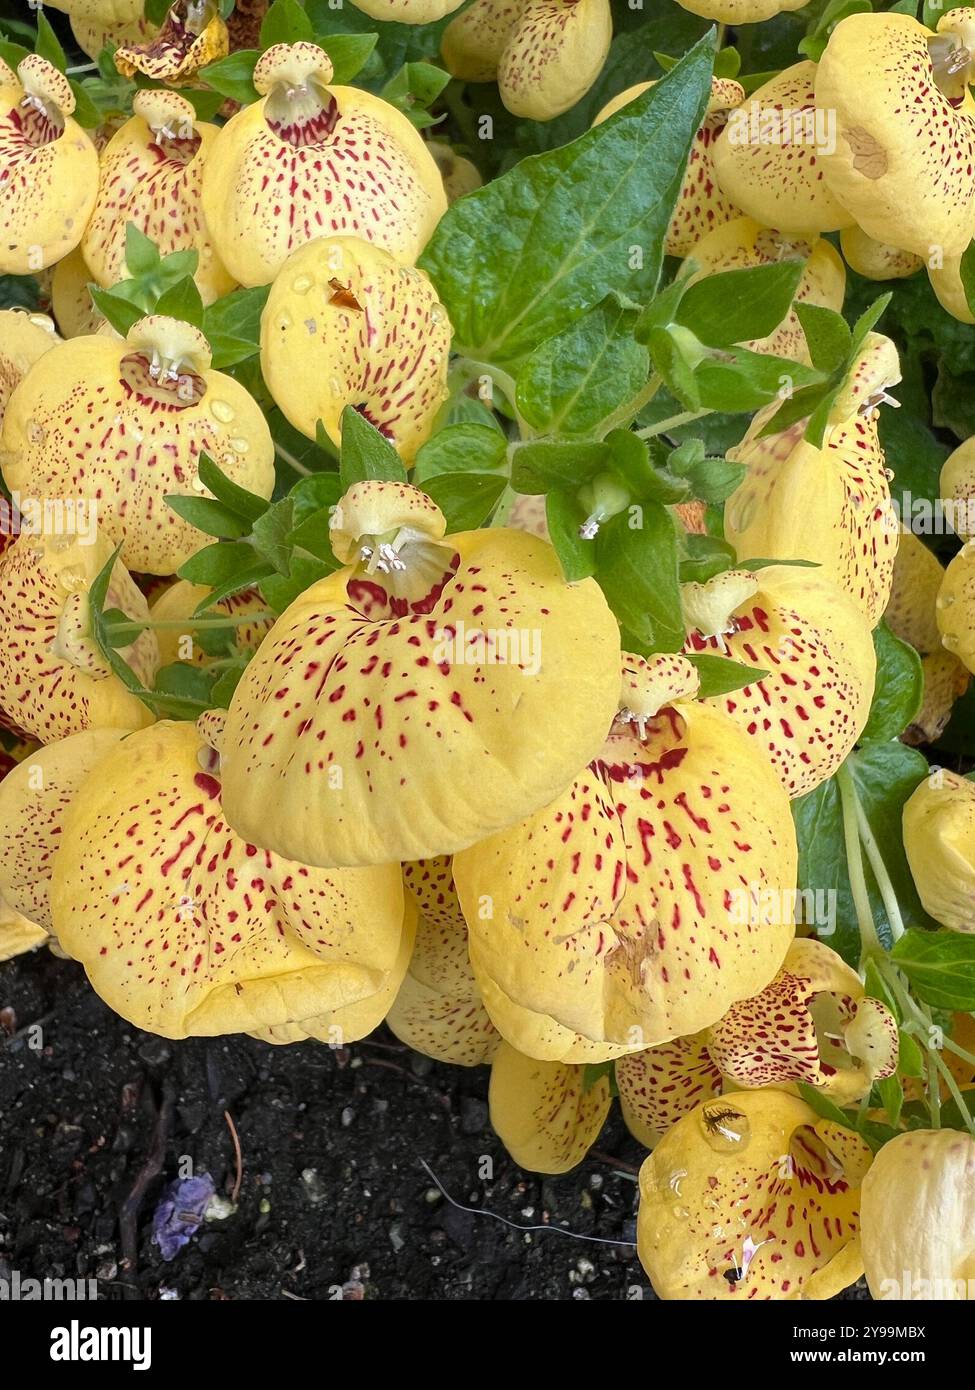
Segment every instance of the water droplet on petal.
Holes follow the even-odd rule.
[[[723,1100],[702,1107],[700,1119],[705,1139],[712,1148],[719,1152],[729,1153],[742,1151],[750,1139],[750,1123],[747,1116]]]
[[[292,284],[292,289],[295,293],[302,294],[306,294],[310,289],[314,283],[312,277],[304,274],[296,277]]]
[[[213,416],[219,421],[223,423],[229,423],[235,417],[235,411],[227,402],[218,399],[211,402],[210,409]]]
[[[249,441],[245,438],[241,437],[232,437],[229,441],[230,447],[235,453],[242,454],[248,452],[250,445]]]
[[[438,302],[431,306],[430,313],[431,322],[438,323],[443,322],[446,317],[446,311],[443,305]]]

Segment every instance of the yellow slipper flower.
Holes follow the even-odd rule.
[[[760,679],[707,702],[730,717],[772,764],[790,798],[804,795],[832,775],[852,750],[868,718],[875,683],[876,659],[869,623],[854,601],[820,570],[770,564],[754,573],[734,569],[702,583],[682,586],[688,638],[684,651],[724,656],[769,673]]]
[[[967,1133],[945,1130],[918,1130],[900,1135],[882,1147],[863,1183],[861,1207],[861,1239],[864,1268],[872,1297],[905,1301],[972,1301],[975,1297],[975,1140]]]
[[[725,714],[693,699],[698,675],[684,657],[668,656],[653,661],[626,657],[620,715],[601,751],[563,794],[531,818],[454,856],[454,877],[471,936],[471,959],[488,1008],[487,977],[524,1009],[605,1048],[603,1058],[637,1050],[699,1031],[719,1019],[731,1004],[764,988],[781,964],[794,930],[791,910],[781,909],[796,880],[796,846],[787,797],[771,765]],[[734,912],[739,896],[750,903],[755,893],[755,911]],[[537,1054],[546,1035],[542,1027],[530,1042]]]
[[[341,412],[351,404],[390,441],[408,463],[432,432],[435,417],[447,395],[447,371],[452,327],[428,277],[422,271],[400,265],[388,252],[356,237],[323,237],[298,248],[289,257],[272,286],[261,322],[261,361],[264,377],[278,406],[295,427],[314,440],[319,420],[334,443],[341,443]]]
[[[132,223],[155,243],[163,255],[185,250],[197,250],[200,260],[194,278],[206,305],[232,290],[235,282],[218,260],[203,220],[201,190],[204,165],[219,128],[196,119],[192,105],[179,93],[153,89],[137,91],[133,101],[134,116],[117,131],[100,154],[100,186],[95,206],[79,250],[99,285],[109,287],[128,276],[125,263],[127,225]]]
[[[122,559],[132,571],[172,575],[208,538],[165,505],[166,495],[198,496],[206,491],[198,476],[199,453],[204,450],[233,482],[264,497],[270,497],[274,480],[274,445],[261,408],[235,379],[211,368],[209,343],[196,328],[165,316],[151,316],[135,323],[124,340],[97,335],[68,340],[45,354],[11,396],[0,436],[0,461],[8,487],[32,498],[85,498],[95,502],[100,532],[122,547]]]
[[[707,112],[692,144],[688,164],[664,242],[665,254],[686,257],[701,239],[716,228],[739,217],[740,210],[718,185],[714,165],[714,148],[732,113],[745,99],[745,90],[739,83],[727,78],[713,78]],[[646,82],[630,87],[610,100],[599,112],[593,122],[594,128],[655,84]]]
[[[944,926],[959,932],[975,932],[975,784],[946,769],[938,768],[920,784],[905,804],[903,812],[904,847],[918,894],[925,911]]]
[[[467,927],[453,886],[450,858],[441,857],[404,865],[404,883],[417,902],[419,913],[416,941],[409,969],[387,1018],[388,1026],[399,1039],[415,1050],[440,1061],[471,1067],[490,1062],[501,1040],[484,1007],[470,964]]]
[[[0,781],[0,896],[13,908],[48,935],[51,931],[50,888],[54,858],[60,843],[65,813],[87,777],[97,765],[130,731],[125,729],[100,728],[86,730],[35,750]]]
[[[88,545],[79,537],[23,535],[4,551],[0,563],[0,626],[5,636],[0,648],[0,706],[18,728],[46,743],[92,728],[141,728],[153,721],[151,712],[115,675],[91,638],[88,590],[111,556],[112,546],[101,536]],[[120,561],[116,561],[105,607],[120,610],[136,621],[148,619],[147,603]],[[145,686],[151,687],[158,664],[158,647],[152,631],[144,631],[120,653]]]
[[[714,169],[720,187],[729,200],[761,225],[804,237],[849,226],[854,220],[833,194],[825,179],[819,151],[825,125],[816,110],[815,93],[816,64],[805,60],[784,70],[751,93],[732,115],[715,144],[713,153]]]
[[[58,262],[53,272],[51,291],[51,308],[62,338],[72,338],[96,333],[105,321],[100,312],[95,308],[88,287],[94,277],[85,262],[79,248]]]
[[[518,116],[546,122],[572,107],[586,94],[603,69],[612,39],[612,16],[609,0],[530,0],[516,19],[498,64],[497,78],[501,99],[508,110]]]
[[[975,539],[969,539],[948,564],[943,576],[936,603],[936,619],[944,649],[962,663],[969,672],[975,671]]]
[[[776,1090],[755,1090],[705,1102],[679,1122],[664,1137],[641,1167],[637,1252],[659,1298],[666,1300],[827,1300],[855,1281],[864,1270],[859,1247],[859,1189],[872,1158],[868,1145],[851,1130],[822,1119],[802,1101]]]
[[[612,1103],[608,1079],[603,1075],[587,1088],[584,1067],[562,1063],[538,1061],[523,1055],[506,1043],[502,1043],[492,1064],[489,1098],[491,1124],[516,1164],[529,1171],[556,1174],[567,1172],[581,1162],[601,1131]]]
[[[653,1149],[672,1126],[704,1101],[713,1099],[722,1093],[723,1079],[708,1050],[708,1029],[690,1036],[679,1037],[649,1049],[622,1057],[615,1063],[615,1073],[623,1118],[632,1135],[649,1149]]]
[[[46,315],[28,313],[21,310],[0,310],[0,425],[10,396],[36,361],[54,346],[59,340],[54,324]]]
[[[915,648],[921,657],[924,681],[922,707],[902,736],[903,741],[912,744],[935,743],[947,725],[954,703],[967,689],[970,677],[962,662],[943,646],[938,623],[937,602],[945,571],[936,555],[916,536],[906,529],[902,531],[895,563],[892,589],[884,620],[895,635]]]
[[[174,0],[158,31],[142,42],[122,44],[115,52],[115,65],[122,76],[132,78],[138,73],[157,82],[177,83],[189,81],[204,67],[229,54],[229,35],[215,0]]]
[[[78,247],[98,192],[98,155],[90,136],[71,118],[76,102],[67,78],[42,57],[32,54],[21,60],[15,75],[5,63],[0,70],[0,169],[3,173],[3,195],[0,204],[0,274],[26,275],[49,267]]]
[[[514,27],[527,8],[528,0],[475,0],[450,22],[446,28],[441,43],[441,56],[445,67],[453,77],[466,82],[493,82],[497,79],[499,65]]]
[[[357,236],[380,246],[404,264],[414,263],[448,205],[439,172],[418,131],[395,107],[358,87],[332,86],[333,67],[325,51],[311,43],[273,46],[260,56],[253,79],[262,99],[242,109],[221,129],[205,164],[202,195],[205,219],[219,256],[230,273],[245,287],[271,283],[293,250],[320,236]]]
[[[566,585],[552,547],[524,533],[494,527],[443,538],[444,517],[428,497],[407,483],[358,483],[342,497],[333,519],[332,546],[345,567],[308,588],[280,617],[245,672],[231,702],[225,740],[226,808],[231,824],[247,838],[310,864],[347,865],[403,861],[453,852],[529,814],[561,792],[578,768],[596,753],[616,710],[619,630],[595,581]],[[558,738],[551,738],[552,711],[559,711]]]
[[[166,721],[124,740],[97,765],[66,814],[54,868],[50,902],[54,931],[64,949],[83,964],[96,991],[129,1022],[169,1037],[258,1031],[316,1017],[365,1000],[387,985],[401,950],[404,919],[403,891],[398,866],[325,873],[257,849],[229,830],[222,813],[219,757],[194,725]]]
[[[819,566],[822,573],[848,592],[874,626],[882,615],[889,598],[900,529],[891,502],[883,450],[878,437],[878,408],[889,386],[900,380],[896,349],[889,339],[871,333],[834,408],[821,447],[804,440],[805,420],[765,438],[760,433],[777,407],[771,406],[758,413],[740,445],[727,455],[748,468],[748,475],[725,504],[725,535],[739,555],[786,560],[805,559]]]
[[[910,252],[906,252],[888,243],[875,240],[854,224],[840,230],[840,246],[847,264],[858,274],[870,280],[879,281],[908,278],[923,268],[924,263],[921,258]]]
[[[943,14],[936,34],[910,15],[899,13],[852,14],[835,25],[817,68],[815,90],[817,108],[834,115],[835,129],[832,148],[819,151],[826,183],[866,234],[927,260],[936,247],[944,257],[961,256],[975,232],[975,185],[970,172],[975,163],[975,109],[965,95],[972,62],[961,36],[952,30],[963,10]]]

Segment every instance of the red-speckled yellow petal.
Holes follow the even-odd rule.
[[[805,559],[819,566],[820,571],[850,594],[874,627],[884,612],[891,589],[900,528],[892,506],[884,456],[878,435],[878,411],[875,401],[882,398],[884,386],[860,400],[854,370],[842,408],[851,412],[828,428],[820,448],[802,438],[805,421],[774,435],[760,437],[769,411],[759,412],[741,444],[728,455],[748,467],[748,474],[725,505],[725,535],[740,556],[788,560]],[[873,360],[877,342],[890,344],[878,335],[870,335],[862,357]],[[889,384],[900,378],[893,367],[879,380]]]
[[[127,277],[125,250],[128,223],[133,223],[157,245],[161,255],[195,249],[200,259],[194,277],[206,305],[232,290],[235,282],[219,262],[203,220],[201,190],[204,164],[219,130],[215,125],[196,121],[192,105],[178,93],[151,89],[138,91],[134,99],[135,115],[114,134],[100,155],[100,190],[80,248],[94,279],[106,288]]]
[[[722,1077],[709,1052],[707,1031],[687,1037],[676,1038],[668,1043],[620,1058],[614,1067],[623,1116],[629,1130],[641,1143],[652,1149],[669,1129],[699,1104],[721,1094]]]
[[[222,815],[219,764],[192,724],[163,722],[127,739],[95,768],[66,817],[50,896],[54,929],[66,952],[82,962],[95,989],[119,1014],[141,1027],[172,1037],[258,1030],[310,1018],[366,999],[386,984],[401,949],[404,899],[398,865],[328,874],[258,850],[231,832]]]
[[[821,150],[822,167],[833,194],[868,235],[927,259],[935,246],[946,256],[959,256],[967,246],[975,229],[975,184],[969,171],[975,166],[975,117],[962,95],[938,89],[945,76],[936,72],[931,58],[947,59],[950,39],[938,39],[911,15],[896,13],[850,15],[835,25],[815,75],[816,106],[833,114],[835,130],[831,148]]]
[[[854,220],[836,199],[825,181],[817,143],[827,124],[816,110],[814,98],[815,64],[806,60],[788,68],[757,89],[731,115],[713,150],[714,171],[723,194],[749,217],[763,225],[776,227],[779,231],[802,236],[830,231],[850,225]]]
[[[943,767],[923,780],[905,804],[903,814],[904,847],[918,894],[926,911],[944,926],[959,932],[975,932],[975,784]]]
[[[98,190],[98,156],[91,138],[72,118],[76,100],[64,75],[35,53],[20,62],[14,83],[9,70],[0,85],[0,170],[2,174],[2,198],[0,202],[0,274],[24,275],[41,271],[72,251],[80,242]]]
[[[241,284],[251,286],[270,283],[293,250],[319,236],[354,235],[375,243],[406,265],[415,262],[447,205],[439,172],[420,135],[407,118],[387,102],[359,88],[331,85],[323,51],[311,44],[278,45],[261,56],[266,69],[262,99],[238,112],[221,130],[207,158],[203,182],[203,211],[221,261]]]
[[[454,876],[471,935],[472,958],[479,981],[492,978],[515,1003],[591,1041],[636,1050],[699,1031],[718,1019],[734,1001],[755,994],[776,974],[793,934],[791,914],[774,908],[796,881],[796,848],[787,798],[771,766],[724,714],[703,704],[688,702],[632,725],[617,725],[598,758],[545,811],[454,856]],[[755,894],[755,912],[737,910]]]
[[[872,1155],[860,1136],[822,1120],[804,1102],[778,1091],[758,1089],[708,1101],[677,1123],[661,1141],[641,1168],[637,1251],[658,1296],[665,1300],[787,1300],[831,1298],[859,1276],[859,1187]]]
[[[498,66],[514,26],[525,10],[528,0],[473,0],[472,4],[448,24],[441,43],[441,54],[444,65],[451,75],[463,81],[478,82],[492,82],[497,78]]]
[[[37,360],[53,347],[59,340],[52,321],[44,315],[9,309],[0,311],[0,425],[11,394]]]
[[[450,858],[442,857],[404,865],[404,882],[418,903],[419,915],[416,942],[408,971],[388,1016],[388,1026],[401,1041],[436,1060],[472,1067],[491,1061],[500,1039],[485,1009],[470,964],[467,927],[453,885]]]
[[[513,114],[541,121],[550,120],[575,105],[587,92],[601,72],[612,40],[612,17],[609,0],[530,0],[514,23],[498,65],[497,79],[503,103]]]
[[[371,560],[337,572],[306,590],[279,619],[244,674],[231,703],[225,739],[226,806],[229,820],[246,837],[312,864],[363,864],[422,858],[457,850],[550,802],[598,748],[617,707],[619,684],[618,627],[594,582],[566,585],[552,547],[526,534],[499,528],[404,544],[387,562],[383,542],[367,546]],[[557,712],[558,738],[552,738],[553,713]]]
[[[874,690],[876,661],[869,623],[853,600],[818,570],[776,564],[756,571],[757,591],[734,608],[715,636],[705,636],[691,625],[685,651],[721,655],[770,673],[760,680],[707,702],[722,710],[754,741],[757,751],[770,760],[790,798],[805,794],[831,775],[851,751],[866,722]]]
[[[880,242],[868,236],[858,225],[842,228],[840,235],[841,250],[848,265],[858,274],[870,280],[881,281],[908,278],[918,272],[924,265],[922,259],[910,252],[906,252],[885,242]],[[936,282],[932,274],[932,286]]]
[[[516,1164],[530,1171],[557,1174],[566,1172],[580,1163],[600,1133],[612,1103],[608,1079],[602,1075],[587,1090],[583,1066],[537,1061],[522,1055],[506,1043],[502,1043],[492,1065],[489,1098],[491,1124]]]
[[[127,735],[128,730],[98,729],[75,734],[35,751],[0,781],[0,894],[10,906],[48,933],[51,929],[49,894],[54,856],[61,841],[65,816],[81,785],[100,760]]]
[[[121,75],[132,78],[138,72],[157,82],[176,83],[190,79],[202,68],[226,56],[229,51],[228,31],[214,0],[174,0],[158,32],[141,43],[122,44],[115,52],[115,64]]]
[[[207,493],[198,476],[199,453],[204,450],[237,485],[270,498],[274,479],[274,443],[260,407],[236,380],[209,367],[209,348],[198,331],[169,318],[153,316],[136,323],[125,340],[98,336],[80,337],[58,345],[37,363],[9,400],[0,437],[0,461],[7,486],[27,497],[95,499],[100,532],[122,548],[122,559],[131,570],[170,575],[209,540],[166,505],[166,495],[199,496]]]
[[[22,536],[4,551],[0,564],[0,627],[5,635],[0,647],[0,706],[17,727],[47,743],[90,728],[141,728],[152,721],[152,713],[111,671],[91,637],[87,592],[113,551],[104,537],[92,537],[93,544],[72,536]],[[145,600],[120,561],[116,561],[105,607],[120,610],[138,621],[149,617]],[[158,648],[154,634],[144,630],[122,654],[143,684],[151,688],[158,663]]]
[[[346,406],[352,405],[389,440],[407,463],[431,434],[436,414],[446,397],[451,325],[430,281],[422,271],[400,265],[388,252],[356,237],[329,237],[308,243],[291,254],[272,286],[262,318],[261,361],[264,376],[278,406],[295,427],[314,440],[319,420],[334,443],[341,442],[340,418]]]

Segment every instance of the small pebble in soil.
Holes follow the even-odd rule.
[[[308,1200],[314,1206],[320,1205],[326,1201],[328,1194],[317,1170],[313,1168],[306,1168],[301,1172],[301,1177]]]

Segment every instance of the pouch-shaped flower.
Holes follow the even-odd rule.
[[[222,262],[239,283],[249,286],[271,283],[292,251],[319,236],[357,236],[377,244],[406,265],[415,262],[447,206],[440,173],[416,128],[395,107],[359,87],[332,85],[333,67],[326,53],[314,44],[276,45],[262,54],[253,74],[261,99],[238,112],[221,130],[206,161],[202,191],[205,220]]]
[[[260,406],[235,379],[210,367],[210,346],[197,328],[162,315],[137,321],[124,340],[97,335],[67,340],[39,361],[10,398],[0,437],[0,462],[8,488],[36,498],[83,497],[96,502],[100,532],[122,547],[122,559],[132,571],[170,575],[207,542],[207,537],[165,504],[166,495],[199,496],[207,492],[198,475],[199,453],[204,450],[233,482],[266,498],[271,496],[274,478],[272,438]]]
[[[829,138],[828,124],[815,109],[816,64],[805,60],[786,69],[752,92],[731,115],[713,150],[714,171],[721,190],[730,201],[762,225],[801,236],[836,230],[853,223],[854,219],[839,202],[826,182],[820,154],[820,142]]]
[[[247,668],[231,702],[223,746],[228,820],[247,838],[308,863],[324,865],[381,863],[451,853],[547,804],[597,751],[617,705],[619,628],[594,580],[567,585],[552,547],[532,536],[498,527],[444,537],[445,519],[431,500],[408,483],[357,483],[340,500],[333,520],[332,547],[345,566],[307,589],[280,617]],[[552,738],[552,711],[558,711],[558,738]]]
[[[65,817],[51,887],[53,929],[65,951],[83,964],[95,990],[131,1023],[169,1037],[257,1031],[301,1021],[367,999],[385,986],[400,953],[405,903],[398,866],[325,873],[257,849],[230,830],[222,814],[219,760],[194,724],[166,721],[126,739],[96,765]]]
[[[498,64],[497,79],[501,98],[507,109],[515,115],[541,121],[550,120],[575,105],[593,85],[602,70],[612,39],[612,16],[609,0],[529,0],[514,22]]]
[[[99,650],[92,637],[88,590],[111,556],[112,546],[102,537],[33,535],[24,533],[0,557],[0,624],[5,636],[0,648],[0,706],[14,725],[46,744],[89,728],[141,728],[153,720],[149,708],[123,684]],[[106,608],[120,610],[136,621],[148,619],[147,603],[121,562],[116,560],[106,599]],[[121,653],[143,684],[151,688],[159,660],[157,642],[151,631],[142,631]]]
[[[824,1119],[802,1101],[780,1091],[765,1089],[740,1093],[704,1102],[671,1129],[641,1167],[637,1252],[659,1298],[666,1300],[827,1300],[855,1281],[864,1269],[859,1247],[860,1187],[872,1159],[869,1145],[854,1131]]]
[[[819,570],[772,564],[755,571],[729,570],[704,583],[683,586],[688,635],[685,652],[725,656],[768,674],[740,688],[709,700],[743,730],[773,766],[790,798],[801,796],[831,776],[853,748],[866,723],[874,691],[877,662],[870,625],[852,598]]]
[[[937,556],[911,531],[904,529],[901,534],[894,569],[892,589],[884,620],[895,635],[915,648],[921,658],[924,681],[922,707],[901,737],[907,744],[933,744],[944,731],[955,702],[968,688],[970,674],[955,654],[944,647],[938,624],[937,602],[945,572]]]
[[[218,132],[217,126],[197,120],[191,103],[178,93],[156,89],[137,90],[133,102],[134,116],[118,129],[100,154],[100,181],[98,197],[79,249],[96,282],[108,288],[127,276],[125,258],[127,227],[131,222],[157,245],[161,256],[185,250],[196,250],[200,260],[194,278],[206,305],[230,291],[235,283],[218,260],[203,219],[201,193],[204,163]]]
[[[36,361],[59,341],[53,322],[45,315],[28,313],[21,310],[0,310],[0,425],[10,395]]]
[[[581,1162],[601,1131],[613,1102],[607,1076],[601,1076],[588,1086],[584,1067],[565,1063],[539,1061],[523,1055],[507,1043],[502,1043],[492,1064],[489,1098],[491,1123],[508,1152],[519,1166],[533,1172],[556,1174],[567,1172]]]
[[[602,1047],[607,1058],[699,1031],[719,1019],[733,1002],[759,992],[778,970],[794,931],[790,899],[796,872],[796,843],[786,795],[768,760],[723,712],[693,699],[698,677],[684,657],[662,657],[649,663],[626,657],[622,711],[598,754],[561,795],[536,814],[454,856],[454,878],[471,935],[472,960],[489,1012],[492,1002],[482,983],[489,978],[525,1011],[523,1033],[507,1039],[526,1053],[558,1059],[566,1054],[546,1051],[550,1020]],[[732,912],[736,895],[756,896],[756,912]]]
[[[853,13],[835,25],[815,74],[816,107],[833,115],[834,135],[830,148],[819,151],[828,188],[867,234],[927,260],[935,247],[945,256],[961,256],[975,232],[975,183],[970,172],[975,166],[975,109],[966,95],[972,60],[961,36],[951,29],[967,11],[958,9],[941,16],[937,35],[907,13]]]
[[[903,807],[904,847],[917,891],[926,912],[944,926],[959,932],[975,932],[975,783],[944,768],[937,768],[918,785]]]
[[[740,556],[809,561],[851,595],[873,626],[880,619],[889,599],[900,528],[892,506],[884,456],[878,434],[878,409],[888,387],[900,379],[896,349],[889,339],[870,333],[835,406],[820,447],[802,438],[807,421],[801,421],[778,434],[760,434],[776,407],[768,407],[757,414],[742,442],[727,456],[747,466],[748,474],[728,500],[725,509],[725,535]]]
[[[861,1242],[864,1269],[871,1294],[875,1298],[907,1301],[971,1301],[975,1266],[975,1138],[953,1129],[911,1131],[897,1136],[882,1147],[864,1181],[861,1198]]]
[[[261,366],[275,402],[295,427],[314,440],[319,420],[334,443],[341,442],[341,414],[351,404],[390,441],[408,463],[430,435],[437,412],[446,398],[451,325],[431,283],[423,272],[400,264],[388,252],[357,237],[323,237],[293,251],[272,286],[261,322]]]
[[[477,1066],[492,1060],[501,1039],[485,1009],[469,962],[468,931],[453,885],[450,858],[442,857],[403,865],[405,889],[415,897],[419,910],[416,940],[410,966],[386,1020],[392,1032],[408,1046],[436,1060],[463,1066]]]
[[[0,274],[24,275],[41,271],[59,261],[80,243],[98,191],[98,155],[90,136],[71,118],[77,102],[66,77],[46,60],[32,53],[19,62],[15,76],[5,63],[0,71]]]
[[[475,0],[447,24],[441,43],[441,56],[445,67],[454,77],[466,82],[492,82],[496,80],[501,59],[515,25],[527,7],[528,0]]]

